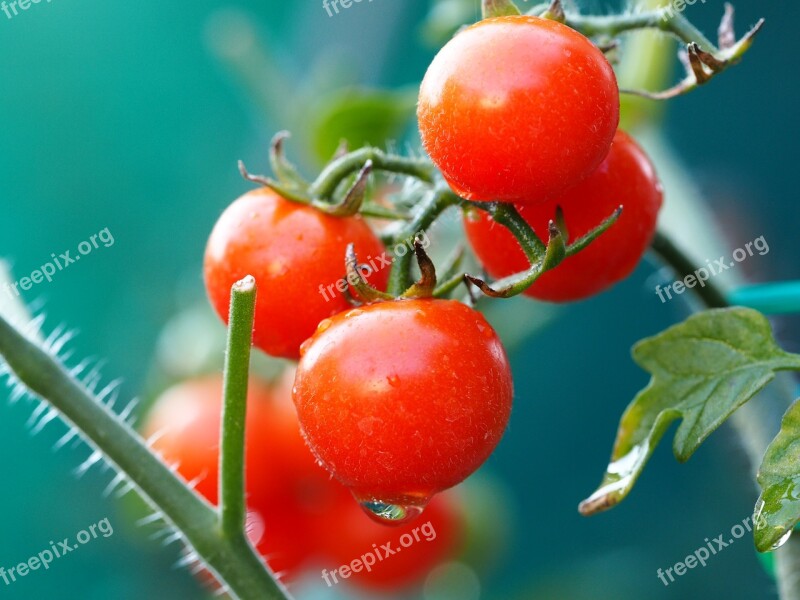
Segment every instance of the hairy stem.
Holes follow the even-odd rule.
[[[142,498],[162,514],[167,521],[181,532],[185,541],[228,588],[231,594],[242,600],[289,599],[287,592],[270,574],[243,534],[235,539],[224,538],[219,531],[217,513],[213,507],[191,489],[148,448],[145,441],[126,423],[100,402],[55,359],[36,343],[26,338],[5,320],[0,317],[0,354],[17,379],[35,395],[47,401],[60,412],[65,421],[78,429],[89,444],[103,455],[116,470],[126,475]]]
[[[669,6],[645,12],[603,16],[583,15],[573,12],[566,12],[566,24],[587,36],[607,35],[613,37],[625,32],[636,30],[649,29],[657,30],[670,34],[685,44],[696,42],[705,50],[709,52],[717,52],[717,47],[680,12],[676,11]]]

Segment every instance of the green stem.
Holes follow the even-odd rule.
[[[245,489],[245,432],[250,356],[256,294],[255,280],[250,276],[232,285],[223,392],[224,402],[221,424],[219,480],[220,498],[220,525],[223,535],[233,538],[245,530],[246,518]]]
[[[514,206],[507,203],[492,203],[488,204],[468,203],[469,207],[483,210],[489,214],[495,222],[505,227],[514,235],[524,252],[531,265],[542,261],[546,253],[546,245],[537,235],[530,225],[519,213]]]
[[[404,157],[388,154],[376,148],[367,147],[355,151],[338,158],[329,163],[309,188],[309,195],[315,198],[327,199],[331,197],[341,182],[347,177],[363,168],[367,161],[371,161],[374,170],[385,171],[414,177],[426,183],[433,183],[435,170],[432,164],[425,160]]]
[[[694,275],[697,265],[663,233],[657,231],[651,246],[652,250],[677,272],[679,279],[683,279],[689,275]],[[710,308],[721,308],[729,306],[726,296],[711,280],[705,282],[705,286],[696,286],[692,288],[706,306]]]
[[[566,24],[587,36],[605,35],[613,37],[625,32],[636,30],[651,29],[658,30],[672,35],[685,44],[696,42],[706,51],[714,53],[718,51],[716,46],[680,12],[673,10],[670,6],[645,12],[603,16],[589,15],[582,15],[572,12],[566,12]]]
[[[242,600],[285,599],[290,597],[282,585],[274,580],[243,534],[233,539],[223,537],[218,528],[218,516],[213,507],[191,489],[148,448],[145,441],[126,423],[92,395],[81,383],[77,381],[52,357],[37,344],[26,338],[5,320],[0,317],[0,354],[17,379],[35,395],[47,401],[60,412],[66,422],[79,430],[90,445],[105,456],[106,460],[118,471],[125,474],[140,495],[172,525],[176,527],[201,559],[230,590],[231,594]]]
[[[412,284],[411,269],[413,265],[413,255],[410,251],[405,254],[395,256],[392,265],[389,279],[387,287],[387,293],[394,297],[400,297]]]
[[[459,203],[462,200],[445,186],[440,186],[428,193],[416,209],[410,222],[404,223],[398,223],[399,227],[393,231],[389,232],[388,241],[395,246],[405,245],[406,252],[402,255],[395,253],[388,285],[387,292],[394,296],[402,295],[412,284],[411,270],[413,263],[413,241],[417,235],[429,229],[437,218],[448,208]]]

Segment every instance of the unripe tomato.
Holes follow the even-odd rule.
[[[347,309],[350,305],[343,293],[344,259],[347,244],[353,243],[357,254],[365,263],[384,264],[376,259],[384,253],[383,245],[360,216],[344,217],[331,217],[311,207],[288,201],[265,187],[245,194],[227,208],[217,222],[207,244],[204,266],[205,284],[211,302],[221,319],[227,324],[231,285],[249,274],[256,279],[258,289],[255,312],[254,344],[269,355],[298,359],[300,344],[313,333],[318,323],[323,319]],[[380,269],[366,276],[373,286],[384,289],[388,280],[388,269]]]
[[[628,276],[636,266],[647,249],[655,232],[658,213],[662,204],[662,188],[652,164],[646,154],[630,136],[620,130],[616,135],[608,156],[594,173],[586,180],[557,198],[537,206],[523,205],[517,207],[521,215],[543,239],[547,239],[548,222],[555,217],[557,205],[562,208],[570,239],[575,239],[589,232],[622,205],[623,211],[617,222],[586,248],[566,259],[554,269],[545,273],[524,293],[528,296],[554,302],[574,301],[599,293]],[[480,211],[471,211],[463,218],[468,239],[479,260],[492,276],[500,278],[528,269],[529,264],[519,244],[510,232]]]
[[[415,515],[431,496],[464,480],[486,460],[501,438],[508,421],[512,400],[512,379],[507,356],[496,333],[480,313],[454,300],[416,299],[376,303],[343,313],[321,323],[316,333],[305,343],[297,371],[293,394],[303,435],[320,461],[355,494],[365,508],[383,520],[400,522]]]
[[[619,120],[619,93],[613,69],[600,50],[581,34],[557,22],[532,16],[510,16],[486,19],[455,35],[434,59],[422,81],[417,112],[423,145],[454,191],[466,199],[482,201],[510,201],[532,205],[545,200],[586,178],[606,156]]]

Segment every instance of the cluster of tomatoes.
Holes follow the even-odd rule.
[[[258,545],[278,571],[290,568],[308,554],[308,548],[286,553],[303,541],[326,549],[327,540],[347,539],[343,526],[366,532],[342,559],[349,560],[380,539],[379,532],[354,524],[346,487],[376,520],[403,526],[429,504],[434,495],[463,481],[489,457],[504,433],[511,411],[513,388],[508,358],[496,333],[480,313],[459,301],[416,295],[353,305],[359,294],[331,285],[342,279],[346,249],[351,243],[358,257],[382,257],[388,251],[362,216],[331,216],[310,205],[288,199],[265,187],[243,195],[224,211],[208,240],[204,268],[207,293],[220,318],[227,320],[232,284],[250,274],[258,285],[253,344],[270,355],[299,361],[292,381],[279,395],[293,398],[294,408],[264,399],[276,394],[254,382],[249,400],[247,462],[249,501],[268,531]],[[457,34],[436,56],[422,82],[417,110],[423,146],[453,191],[476,207],[465,211],[464,226],[477,259],[497,279],[529,269],[528,259],[513,234],[479,208],[481,202],[510,202],[538,235],[546,234],[559,208],[570,239],[585,235],[621,205],[625,208],[616,223],[596,241],[539,278],[525,293],[549,301],[575,300],[595,294],[630,274],[652,239],[663,194],[649,159],[631,137],[619,130],[619,93],[614,73],[602,52],[584,36],[557,22],[536,17],[518,16],[487,19]],[[154,414],[151,425],[169,428],[158,447],[171,459],[185,437],[206,450],[196,464],[182,462],[181,471],[188,479],[206,473],[198,489],[212,502],[216,500],[216,466],[220,381],[193,383],[172,392],[186,398],[182,416]],[[378,270],[367,275],[370,286],[385,291],[390,269]],[[208,431],[196,428],[188,415],[207,412]],[[433,501],[427,511],[453,519]],[[258,452],[259,440],[270,440],[270,452]]]
[[[458,34],[438,53],[422,82],[418,110],[423,145],[454,191],[469,200],[511,202],[537,233],[546,239],[549,224],[560,206],[570,238],[583,236],[621,205],[624,210],[615,224],[585,249],[568,258],[555,269],[544,273],[525,293],[531,297],[554,302],[575,301],[598,293],[631,274],[651,242],[662,201],[662,189],[649,158],[630,136],[619,129],[619,93],[614,72],[602,52],[583,35],[558,22],[531,16],[513,16],[486,19]],[[470,211],[463,220],[470,245],[487,271],[497,278],[527,270],[529,263],[512,234],[480,211]]]
[[[247,478],[248,536],[274,572],[289,581],[311,565],[330,569],[348,564],[373,549],[373,544],[398,546],[398,540],[422,523],[431,523],[426,529],[434,533],[415,545],[413,552],[396,553],[371,569],[352,573],[349,582],[374,590],[392,589],[419,581],[434,566],[454,554],[462,541],[464,517],[460,498],[452,495],[437,497],[430,505],[423,520],[388,530],[365,516],[346,489],[317,464],[301,437],[291,399],[292,369],[288,369],[282,378],[271,384],[256,378],[251,379],[248,391],[245,456]],[[220,423],[222,404],[222,377],[211,374],[180,383],[164,391],[148,414],[143,433],[154,440],[153,447],[189,481],[210,503],[217,503]]]

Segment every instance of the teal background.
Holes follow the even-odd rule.
[[[116,239],[24,295],[26,301],[44,306],[49,329],[61,323],[80,329],[75,355],[104,357],[108,379],[124,375],[123,399],[141,395],[159,330],[186,296],[202,297],[200,267],[205,239],[222,208],[250,186],[239,179],[235,160],[264,165],[267,139],[284,125],[258,108],[208,50],[208,19],[229,4],[207,0],[188,3],[55,0],[33,6],[10,21],[0,12],[0,255],[10,261],[18,279],[107,226]],[[484,598],[656,599],[775,598],[774,587],[761,570],[747,536],[665,589],[656,577],[655,569],[669,567],[749,514],[756,496],[743,455],[728,426],[712,437],[687,465],[677,466],[665,442],[629,500],[613,512],[586,521],[575,509],[602,474],[620,413],[646,378],[629,360],[629,345],[683,317],[680,303],[660,304],[645,283],[654,269],[645,263],[630,280],[599,297],[567,308],[543,333],[520,346],[514,356],[517,396],[512,426],[488,467],[509,485],[516,503],[515,538],[500,571],[484,582]],[[745,241],[765,234],[772,250],[749,269],[756,280],[798,278],[796,168],[799,88],[794,57],[800,4],[738,0],[740,31],[759,16],[767,17],[767,28],[743,63],[702,90],[670,103],[664,133],[714,204],[717,216]],[[172,568],[177,559],[176,546],[165,549],[134,528],[116,500],[101,495],[112,475],[96,469],[78,480],[72,472],[89,453],[84,446],[51,451],[64,426],[55,422],[34,438],[26,424],[33,406],[26,400],[0,407],[0,454],[4,463],[0,490],[0,566],[10,567],[107,516],[116,531],[7,587],[0,579],[0,598],[27,600],[56,597],[126,600],[203,597],[188,573]],[[362,82],[385,86],[412,84],[420,79],[433,52],[418,42],[416,27],[428,8],[423,0],[376,0],[355,6],[330,19],[318,2],[239,2],[235,6],[249,14],[292,80],[299,80],[321,54],[341,53]],[[722,3],[709,0],[688,10],[704,31],[714,32]],[[796,320],[784,319],[778,326],[788,348],[798,350]]]

